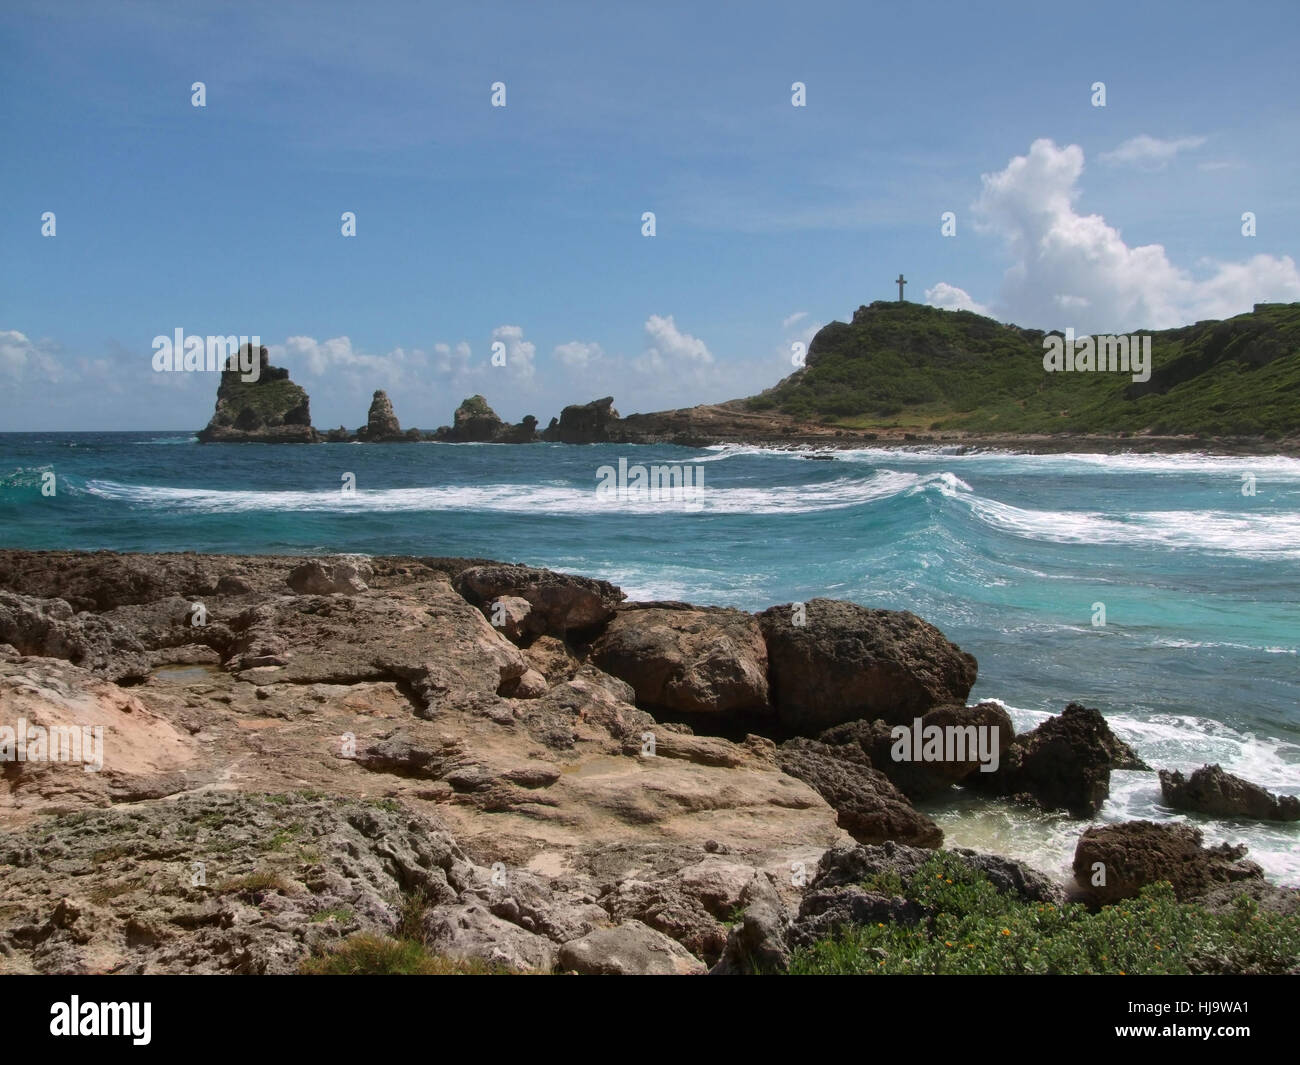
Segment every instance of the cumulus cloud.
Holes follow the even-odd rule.
[[[1126,332],[1136,328],[1166,328],[1204,319],[1225,317],[1251,310],[1253,303],[1300,301],[1300,274],[1292,257],[1260,254],[1240,262],[1198,262],[1200,278],[1171,263],[1162,244],[1128,247],[1119,231],[1098,214],[1081,214],[1076,207],[1085,154],[1076,144],[1060,147],[1047,138],[1034,141],[1026,155],[1014,157],[1004,170],[982,177],[982,191],[974,207],[978,229],[1001,237],[1013,261],[1005,275],[997,311],[1000,318],[1049,328],[1071,326],[1081,331]]]
[[[1125,141],[1114,150],[1101,153],[1098,157],[1102,163],[1114,166],[1127,165],[1145,169],[1162,169],[1181,151],[1197,148],[1205,143],[1206,137],[1196,136],[1171,139],[1162,139],[1143,134]]]
[[[61,376],[61,366],[54,354],[58,347],[48,340],[33,342],[24,333],[14,330],[0,331],[0,372],[13,380],[32,379],[59,380]]]
[[[679,330],[672,315],[667,316],[651,315],[647,320],[644,327],[649,344],[641,359],[640,365],[644,369],[656,371],[670,367],[701,369],[713,363],[713,357],[704,341]]]
[[[554,354],[559,361],[568,368],[583,369],[605,356],[600,344],[575,341],[557,345],[554,349]]]
[[[522,380],[531,380],[535,372],[535,357],[536,349],[534,344],[523,339],[524,334],[522,327],[515,325],[502,325],[495,328],[492,333],[493,343],[499,342],[504,344],[506,349],[506,364],[516,378]]]
[[[943,309],[972,311],[990,317],[992,312],[982,304],[975,301],[965,290],[944,282],[940,282],[932,288],[925,290],[925,300],[929,305]]]
[[[782,322],[782,328],[788,329],[795,324],[807,316],[808,312],[804,311],[800,311],[786,317]]]

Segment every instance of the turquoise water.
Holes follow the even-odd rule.
[[[1153,766],[1189,770],[1212,760],[1273,790],[1300,795],[1300,460],[1256,457],[955,454],[936,449],[841,451],[826,461],[750,447],[709,448],[537,445],[197,445],[190,434],[0,434],[0,546],[249,553],[360,552],[494,557],[610,578],[634,598],[667,598],[751,608],[824,596],[915,612],[938,626],[980,662],[974,698],[999,698],[1022,729],[1075,700],[1098,707]],[[991,847],[1060,871],[1068,863],[1080,823],[973,800],[932,810],[954,843]],[[682,462],[704,470],[700,501],[604,503],[595,495],[599,466]],[[1300,828],[1199,821],[1209,840],[1245,841],[1273,878],[1300,885]],[[1161,806],[1153,774],[1117,773],[1102,820],[1181,819]],[[45,472],[56,474],[57,495],[40,494]],[[1255,495],[1243,495],[1243,474],[1255,477]],[[355,493],[341,492],[344,474],[355,475]],[[1105,626],[1092,622],[1104,603]]]

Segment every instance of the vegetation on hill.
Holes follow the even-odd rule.
[[[1300,431],[1300,304],[1258,304],[1253,311],[1224,321],[1208,321],[1174,329],[1151,332],[1152,371],[1149,382],[1135,382],[1130,372],[1046,372],[1043,365],[1045,332],[1006,325],[968,311],[947,311],[912,303],[877,302],[859,309],[851,323],[831,322],[812,340],[805,367],[765,392],[744,402],[751,411],[777,410],[798,418],[858,428],[897,426],[990,433],[1134,433],[1147,431],[1169,435],[1254,435],[1280,438]]]

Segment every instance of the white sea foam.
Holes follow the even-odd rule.
[[[697,507],[673,501],[631,499],[625,503],[603,504],[597,500],[594,486],[585,489],[558,483],[435,486],[355,491],[346,495],[337,489],[270,491],[197,489],[123,484],[104,480],[88,481],[86,491],[101,498],[160,509],[212,512],[377,510],[385,512],[470,511],[589,515],[631,513],[649,516],[663,513],[694,512],[728,514],[807,513],[855,507],[915,490],[934,489],[943,494],[968,487],[948,473],[927,475],[881,471],[868,478],[847,477],[820,484],[781,485],[761,488],[704,486]]]
[[[1217,510],[1132,512],[1121,516],[1096,512],[1027,509],[972,495],[966,499],[977,517],[989,525],[1022,538],[1060,543],[1142,545],[1189,549],[1260,559],[1300,559],[1300,513],[1246,513]]]

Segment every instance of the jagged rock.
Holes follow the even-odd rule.
[[[1018,801],[1031,802],[1047,810],[1064,809],[1073,817],[1088,818],[1095,816],[1109,795],[1110,772],[1118,762],[1130,765],[1141,762],[1131,750],[1114,735],[1099,711],[1071,702],[1060,715],[1047,719],[1033,730],[1015,738],[996,773],[975,773],[964,782],[974,790],[1012,797]]]
[[[638,921],[630,920],[612,928],[597,929],[560,947],[557,962],[562,970],[592,975],[704,975],[707,971],[703,963],[682,946],[662,933]]]
[[[510,640],[519,644],[529,636],[528,618],[532,608],[527,599],[507,595],[498,597],[487,604],[484,612],[491,624]]]
[[[346,562],[327,564],[312,560],[295,568],[288,575],[286,582],[295,593],[302,595],[327,595],[338,594],[351,595],[366,591],[368,587],[362,575],[370,570],[364,563]]]
[[[475,395],[464,400],[456,410],[452,427],[440,427],[436,434],[437,438],[450,442],[491,442],[503,431],[505,424],[487,403],[483,395]]]
[[[600,899],[600,904],[615,921],[637,920],[680,943],[692,954],[708,963],[715,962],[721,954],[727,938],[726,929],[701,902],[683,891],[680,885],[667,880],[650,882],[638,880],[621,881],[609,894]]]
[[[528,630],[535,634],[562,637],[569,631],[589,628],[613,618],[617,606],[625,597],[624,593],[609,582],[525,566],[494,564],[461,570],[453,579],[453,585],[466,600],[481,608],[490,620],[492,604],[504,596],[523,598],[531,607],[526,622]]]
[[[87,612],[75,613],[67,602],[61,599],[41,599],[0,591],[0,643],[9,644],[22,654],[64,659],[112,681],[137,680],[148,674],[150,663],[146,648],[132,632],[116,624],[110,619]]]
[[[530,644],[524,648],[524,653],[534,669],[543,674],[549,683],[556,683],[570,679],[576,674],[580,666],[579,660],[562,640],[549,636],[539,636]]]
[[[943,839],[942,830],[929,818],[913,809],[906,797],[883,774],[872,768],[870,760],[855,746],[832,747],[815,740],[797,738],[784,743],[778,750],[778,762],[784,772],[806,782],[836,810],[838,824],[861,843],[873,843],[894,840],[926,847],[940,847]]]
[[[1159,776],[1164,801],[1175,808],[1222,817],[1242,817],[1260,820],[1291,821],[1300,820],[1300,798],[1292,796],[1276,796],[1259,786],[1222,770],[1221,765],[1205,765],[1185,778],[1181,772],[1160,770]]]
[[[710,975],[742,975],[783,972],[789,967],[790,955],[787,940],[791,924],[791,916],[769,875],[760,875],[751,880],[743,890],[739,903],[743,908],[741,921],[730,929],[721,958],[710,971]]]
[[[401,430],[400,423],[394,412],[390,399],[383,390],[376,390],[373,395],[372,402],[369,409],[367,425],[357,431],[357,438],[364,442],[405,442],[410,438]]]
[[[939,630],[910,613],[871,609],[847,602],[814,598],[806,604],[802,617],[791,604],[769,608],[757,615],[768,650],[771,700],[781,725],[799,735],[814,736],[830,726],[857,719],[881,719],[890,724],[910,723],[913,718],[940,704],[964,703],[976,677],[976,660],[948,641]]]
[[[1146,820],[1088,828],[1077,843],[1072,869],[1083,894],[1095,904],[1106,904],[1137,896],[1143,886],[1162,880],[1171,882],[1179,900],[1195,899],[1221,885],[1262,879],[1264,873],[1256,863],[1243,859],[1248,849],[1243,845],[1232,846],[1226,843],[1213,847],[1202,848],[1203,832],[1186,824],[1157,824]]]
[[[355,931],[394,932],[405,897],[418,891],[433,905],[454,905],[479,875],[451,836],[436,822],[408,810],[337,798],[205,792],[169,801],[58,817],[21,832],[0,833],[0,902],[7,916],[0,928],[0,957],[17,971],[72,973],[294,973],[312,950],[327,950]],[[268,849],[277,834],[293,844]]]
[[[207,427],[198,433],[199,442],[317,442],[321,437],[311,426],[308,394],[299,386],[290,381],[287,369],[270,366],[268,349],[260,347],[260,375],[252,382],[244,382],[238,369],[226,369],[221,374],[214,414]]]
[[[66,600],[75,611],[103,611],[126,605],[147,603],[173,596],[200,598],[214,592],[218,576],[209,557],[188,555],[130,555],[107,552],[36,552],[13,549],[0,551],[0,588],[37,598]]]
[[[825,730],[818,739],[832,746],[856,745],[867,755],[871,763],[910,799],[916,801],[936,796],[974,774],[982,773],[978,734],[967,731],[960,732],[961,747],[954,744],[952,754],[966,752],[967,758],[922,760],[913,741],[907,747],[911,760],[895,760],[894,753],[901,750],[892,734],[893,727],[877,720],[851,722]],[[972,728],[987,729],[990,742],[996,740],[996,758],[998,762],[1014,740],[1014,728],[1007,712],[997,703],[984,702],[972,707],[954,704],[933,709],[920,716],[923,738],[928,728],[968,730]],[[897,726],[915,732],[909,723]],[[997,771],[994,758],[988,762]]]
[[[738,610],[689,608],[684,604],[637,604],[619,611],[591,650],[592,660],[602,669],[632,684],[639,705],[692,713],[723,714],[768,710],[767,655],[761,632],[752,616]]]
[[[558,419],[553,419],[542,435],[543,440],[555,442],[588,444],[608,441],[610,424],[619,421],[619,414],[613,407],[613,397],[606,397],[583,405],[571,405],[564,407]]]

